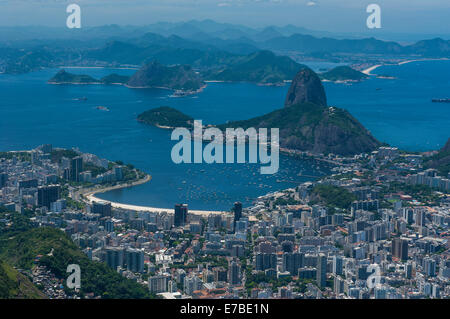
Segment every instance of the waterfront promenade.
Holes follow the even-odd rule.
[[[113,208],[133,211],[140,212],[152,212],[161,213],[165,212],[169,214],[174,214],[174,208],[161,208],[146,206],[142,206],[106,201],[94,196],[99,193],[103,193],[114,190],[118,189],[127,188],[143,184],[151,181],[151,175],[147,175],[142,179],[137,180],[131,183],[122,183],[117,185],[106,187],[97,187],[82,189],[77,191],[73,193],[71,197],[75,200],[81,200],[90,205],[93,202],[109,202]],[[189,210],[189,214],[197,215],[206,217],[207,216],[217,214],[227,214],[231,212],[223,211],[217,211],[195,210]]]

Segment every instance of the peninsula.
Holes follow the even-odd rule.
[[[345,110],[336,107],[328,106],[324,88],[317,74],[307,67],[297,74],[292,82],[285,101],[285,107],[274,111],[265,115],[242,121],[238,121],[220,125],[221,130],[227,127],[234,128],[241,127],[245,129],[250,127],[259,128],[280,128],[280,146],[287,149],[311,152],[317,154],[326,154],[331,153],[341,155],[352,155],[372,151],[381,145],[361,123]]]

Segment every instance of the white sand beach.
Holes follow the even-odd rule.
[[[159,208],[146,206],[142,206],[132,205],[106,201],[98,198],[93,194],[85,196],[89,202],[107,202],[111,203],[111,206],[115,208],[133,211],[140,212],[152,212],[161,213],[165,212],[169,214],[174,214],[174,208]],[[205,217],[210,215],[221,214],[226,214],[230,212],[222,211],[214,211],[192,210],[188,210],[189,214],[204,216]]]
[[[445,61],[450,59],[446,58],[438,58],[436,59],[419,59],[403,61],[398,63],[398,65],[401,65],[414,62],[431,61]]]
[[[378,64],[370,67],[362,71],[361,72],[367,75],[376,75],[371,73],[371,72],[384,65],[402,65],[414,62],[431,61],[445,61],[450,60],[450,59],[446,58],[440,58],[436,59],[416,59],[408,60],[396,63],[397,64]]]
[[[366,69],[362,71],[361,72],[367,75],[374,75],[370,73],[379,67],[383,65],[381,64],[377,64],[379,65],[375,65]]]
[[[115,208],[133,211],[140,212],[153,212],[160,213],[165,212],[170,214],[174,214],[174,208],[161,208],[146,206],[142,206],[126,204],[115,202],[106,201],[99,198],[95,196],[95,194],[107,192],[112,190],[131,187],[143,184],[149,182],[152,176],[148,175],[145,178],[134,182],[130,184],[121,184],[109,187],[103,188],[94,189],[90,189],[82,191],[79,195],[81,195],[85,198],[85,202],[91,203],[94,202],[100,202],[104,203],[107,202],[111,203],[111,206]],[[230,213],[225,211],[216,211],[194,210],[189,210],[190,214],[202,216],[206,217],[210,215],[219,214],[225,214]],[[77,199],[79,196],[76,196]]]

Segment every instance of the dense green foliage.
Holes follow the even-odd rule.
[[[201,88],[203,84],[203,80],[190,66],[186,65],[165,66],[155,61],[145,65],[132,76],[127,84],[129,87],[142,88],[163,88],[187,91],[195,91]]]
[[[444,147],[436,154],[432,156],[426,161],[424,166],[427,168],[434,168],[438,170],[441,175],[447,177],[450,172],[450,137],[449,139]]]
[[[123,181],[130,181],[135,180],[138,178],[143,178],[146,174],[142,172],[137,170],[137,176],[134,166],[130,164],[125,165],[120,161],[116,162],[109,162],[108,168],[101,167],[93,164],[89,162],[83,162],[83,171],[90,171],[94,178],[101,174],[105,173],[109,170],[113,168],[114,165],[122,165]],[[80,155],[80,154],[73,150],[63,149],[56,149],[51,152],[51,160],[55,163],[59,163],[63,157],[71,159]]]
[[[56,75],[51,78],[48,82],[52,84],[123,84],[127,83],[130,77],[122,75],[115,74],[111,74],[104,77],[99,80],[92,77],[88,75],[81,75],[69,73],[64,70],[60,70]]]
[[[330,207],[335,207],[343,209],[349,209],[352,202],[356,200],[356,196],[344,188],[330,185],[316,185],[311,192],[312,204],[316,203],[320,203]]]
[[[251,127],[258,128],[279,128],[280,138],[280,146],[283,147],[305,151],[312,151],[316,153],[332,153],[344,155],[354,154],[371,151],[381,144],[353,117],[345,110],[337,108],[330,108],[310,103],[304,103],[280,109],[264,115],[247,120],[231,122],[217,126],[224,131],[227,128],[241,128],[246,129]]]
[[[92,177],[96,177],[99,175],[104,173],[108,171],[106,168],[94,165],[93,164],[88,162],[89,163],[84,162],[83,165],[83,171],[90,171],[92,176]]]
[[[27,214],[21,214],[14,212],[9,211],[4,207],[0,205],[0,251],[1,250],[4,238],[11,237],[15,236],[15,235],[31,229],[30,223]],[[6,222],[1,222],[2,220]]]
[[[130,77],[129,76],[119,75],[114,73],[107,76],[103,77],[100,81],[105,84],[123,84],[127,83]]]
[[[194,119],[190,116],[186,115],[179,111],[170,107],[164,106],[146,111],[138,115],[137,120],[146,124],[157,126],[172,127],[181,127],[192,128]]]
[[[382,186],[382,191],[380,195],[382,196],[393,193],[398,193],[400,192],[412,196],[416,200],[423,202],[436,203],[440,197],[434,192],[434,189],[426,185],[413,185],[394,181],[389,183],[390,184]]]
[[[247,278],[245,286],[249,291],[250,289],[258,287],[260,283],[267,283],[271,285],[274,290],[278,289],[280,287],[286,286],[292,281],[292,277],[290,276],[285,277],[281,278],[271,277],[267,276],[264,272],[252,273],[249,271],[246,272]]]
[[[141,65],[153,60],[157,60],[166,65],[191,65],[196,68],[214,67],[228,63],[235,58],[235,55],[225,51],[217,50],[210,50],[198,43],[193,42],[191,43],[184,39],[177,37],[164,38],[155,34],[148,34],[142,38],[142,43],[138,44],[134,44],[120,41],[113,41],[100,48],[85,53],[85,57],[88,59],[105,61],[110,63],[119,64],[124,64]]]
[[[146,287],[139,284],[132,280],[126,279],[103,263],[92,261],[77,247],[65,233],[60,230],[52,228],[32,228],[28,225],[22,224],[1,232],[0,243],[0,258],[7,261],[11,264],[23,269],[30,269],[33,265],[37,256],[41,254],[40,263],[44,265],[55,274],[58,278],[65,279],[67,276],[66,269],[69,264],[76,264],[80,265],[81,271],[81,294],[92,293],[103,298],[149,298],[150,296]]]
[[[67,72],[64,70],[60,70],[56,75],[51,78],[48,82],[54,84],[88,84],[99,83],[99,81],[88,75],[80,75],[74,74]]]
[[[52,162],[57,163],[59,163],[63,157],[65,157],[71,159],[80,155],[76,152],[72,150],[66,149],[53,149],[50,155]]]
[[[15,157],[18,158],[19,161],[29,161],[31,160],[31,156],[30,153],[26,152],[0,152],[0,159],[11,159]]]
[[[292,80],[298,71],[305,67],[302,65],[297,63],[290,58],[285,56],[277,56],[270,51],[258,51],[258,52],[239,58],[229,65],[218,71],[215,71],[207,75],[207,78],[212,80],[231,81],[245,81],[266,84],[275,84],[282,83],[286,80]]]
[[[274,201],[274,205],[297,205],[301,203],[301,202],[296,200],[292,197],[287,198],[283,198],[279,197]]]
[[[123,167],[123,180],[124,182],[128,182],[133,181],[137,179],[143,178],[145,177],[145,173],[139,170],[135,169],[132,165],[129,164]]]
[[[53,58],[53,54],[45,49],[39,48],[31,51],[27,50],[19,50],[21,49],[10,50],[11,56],[7,57],[7,63],[4,68],[4,72],[10,74],[19,74],[33,71],[48,67],[52,64]],[[2,55],[2,59],[6,57]]]
[[[0,299],[41,299],[46,297],[38,288],[34,286],[32,282],[25,276],[6,263],[0,260]]]
[[[339,66],[327,72],[323,73],[319,75],[321,79],[323,79],[331,81],[349,81],[347,80],[355,81],[359,81],[364,79],[368,77],[367,75],[363,73],[353,69],[351,67],[345,66]]]

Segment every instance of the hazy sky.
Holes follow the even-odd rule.
[[[355,32],[367,31],[365,24],[367,17],[366,8],[368,4],[375,3],[380,5],[382,9],[382,30],[390,32],[425,33],[450,34],[450,0],[303,0],[77,0],[0,0],[0,25],[40,25],[65,26],[66,14],[66,6],[71,3],[76,3],[80,5],[82,10],[82,22],[84,26],[88,26],[108,24],[129,24],[138,25],[147,24],[163,21],[185,21],[193,19],[211,19],[221,22],[239,23],[251,26],[279,25],[292,24],[318,30]],[[372,30],[375,34],[378,30]]]

